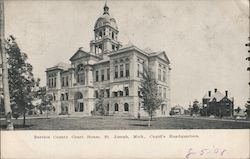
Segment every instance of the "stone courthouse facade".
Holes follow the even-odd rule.
[[[69,59],[72,64],[60,63],[53,67],[47,68],[46,72],[47,78],[47,87],[48,93],[52,95],[54,105],[58,114],[62,113],[66,111],[70,114],[91,115],[91,111],[94,110],[95,104],[100,93],[104,93],[104,102],[106,106],[107,115],[137,116],[139,112],[142,116],[147,114],[142,108],[142,100],[141,102],[139,87],[140,89],[141,76],[140,72],[142,72],[144,67],[149,68],[154,72],[158,83],[159,93],[164,101],[155,115],[158,116],[165,116],[169,115],[170,107],[170,63],[165,51],[156,52],[146,51],[140,49],[132,44],[128,44],[124,46],[118,41],[118,33],[119,33],[116,20],[109,15],[109,8],[105,3],[103,15],[97,19],[94,28],[94,39],[90,43],[90,52],[79,48],[73,56]]]

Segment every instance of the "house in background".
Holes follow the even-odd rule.
[[[185,110],[182,106],[178,105],[177,105],[173,107],[172,106],[170,113],[170,115],[183,115]]]
[[[90,41],[90,51],[80,48],[74,53],[70,59],[70,64],[63,63],[59,63],[53,67],[47,68],[46,72],[47,80],[47,86],[48,94],[51,94],[53,98],[52,102],[55,107],[58,114],[66,112],[72,114],[87,115],[91,115],[91,111],[93,111],[97,100],[101,93],[104,97],[106,108],[109,115],[135,116],[139,113],[143,116],[148,114],[142,109],[142,102],[140,96],[140,88],[142,77],[141,73],[145,67],[153,71],[158,84],[159,94],[164,101],[155,115],[158,116],[165,116],[169,115],[170,107],[170,62],[165,52],[165,51],[154,52],[149,50],[150,49],[144,50],[139,48],[130,43],[124,46],[118,40],[118,27],[116,21],[109,13],[109,8],[105,3],[103,14],[96,20],[94,27],[94,40]]]
[[[202,99],[202,105],[204,112],[206,116],[210,116],[211,115],[219,117],[233,117],[234,109],[234,98],[231,96],[229,96],[228,91],[224,91],[226,92],[224,94],[219,91],[215,88],[213,94],[210,90]]]

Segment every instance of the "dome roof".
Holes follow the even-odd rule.
[[[118,29],[116,22],[116,20],[112,17],[109,15],[109,7],[105,4],[104,8],[104,12],[102,16],[98,18],[95,24],[95,29],[100,27],[104,25],[109,25],[115,29]]]

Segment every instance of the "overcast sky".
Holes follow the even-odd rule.
[[[243,106],[248,98],[248,74],[246,70],[248,64],[245,59],[247,56],[247,48],[245,44],[247,41],[249,24],[248,23],[248,0],[182,0],[174,1],[170,0],[162,1],[120,1],[108,0],[108,5],[110,8],[110,13],[116,20],[120,31],[118,38],[124,45],[130,41],[141,49],[150,48],[154,51],[161,51],[165,50],[170,60],[172,69],[171,76],[171,96],[172,106],[178,104],[186,106],[195,99],[201,100],[201,99],[207,91],[216,88],[223,93],[226,89],[234,96],[235,104]],[[94,37],[93,29],[96,20],[103,12],[103,8],[105,1],[64,0],[44,1],[22,1],[10,0],[5,3],[6,36],[10,35],[14,35],[22,51],[27,53],[29,57],[28,61],[33,65],[35,77],[42,78],[42,85],[45,85],[45,71],[47,67],[53,66],[61,61],[69,63],[69,58],[76,52],[79,47],[83,47],[87,51],[89,51],[89,43]]]

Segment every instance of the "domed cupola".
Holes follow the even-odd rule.
[[[95,40],[92,40],[90,43],[91,52],[102,55],[105,53],[106,53],[118,50],[121,46],[117,39],[118,33],[119,33],[116,21],[113,17],[110,16],[109,12],[109,8],[107,5],[107,3],[105,3],[104,8],[103,15],[98,18],[95,24],[94,29]]]
[[[96,23],[95,24],[95,29],[96,29],[103,26],[108,25],[112,27],[117,30],[118,30],[117,23],[116,25],[116,20],[112,17],[110,16],[109,12],[109,8],[106,3],[105,3],[103,15],[97,19]]]

